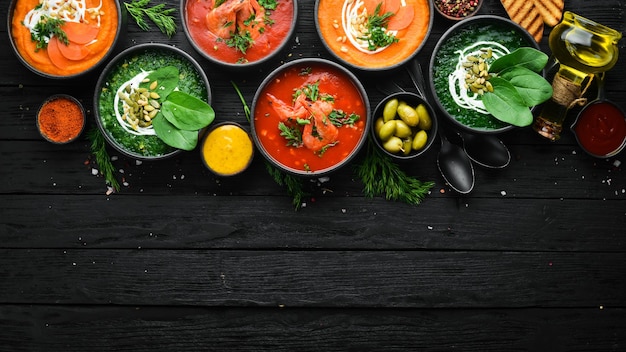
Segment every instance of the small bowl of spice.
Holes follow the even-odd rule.
[[[238,123],[232,122],[223,122],[213,126],[207,133],[202,142],[201,155],[205,166],[213,173],[218,176],[234,176],[244,171],[251,164],[254,154],[254,145],[251,137],[248,131]]]
[[[64,144],[72,142],[80,136],[84,129],[86,117],[84,108],[80,102],[75,98],[69,95],[63,94],[56,94],[46,99],[39,108],[36,121],[37,127],[42,137],[48,141],[55,144]]]
[[[472,16],[476,14],[479,10],[482,5],[483,0],[435,0],[434,2],[435,8],[440,15],[447,19],[455,21],[459,21]]]

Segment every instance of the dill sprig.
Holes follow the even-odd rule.
[[[66,22],[60,19],[53,18],[44,14],[39,21],[35,24],[34,29],[31,33],[31,40],[36,42],[35,53],[41,49],[46,49],[49,41],[54,35],[64,44],[70,44],[65,31],[60,28]]]
[[[385,47],[399,41],[399,39],[392,34],[388,34],[385,29],[387,27],[390,17],[395,14],[391,12],[381,13],[381,3],[379,3],[375,9],[374,13],[368,16],[367,25],[368,29],[367,36],[361,39],[367,40],[369,50],[373,51],[381,47]]]
[[[297,211],[301,207],[303,199],[309,195],[309,193],[305,192],[303,188],[303,180],[296,176],[285,173],[275,167],[266,160],[265,161],[265,166],[268,173],[279,186],[285,186],[288,194],[292,197],[292,203]],[[231,83],[236,92],[239,97],[243,107],[246,118],[250,123],[251,111],[240,90],[232,80]]]
[[[171,38],[176,33],[177,27],[174,18],[171,14],[177,11],[173,8],[165,8],[165,4],[162,3],[151,7],[147,7],[150,1],[151,0],[134,0],[131,2],[123,2],[128,12],[142,30],[148,31],[150,27],[144,16],[147,16],[159,29],[163,33]]]
[[[106,143],[104,137],[98,129],[95,127],[88,131],[87,136],[91,143],[91,153],[94,155],[101,174],[105,177],[106,183],[112,187],[115,191],[119,191],[120,186],[114,175],[115,173],[115,168],[112,163],[106,148]]]
[[[433,186],[435,182],[423,182],[406,174],[403,170],[388,157],[376,148],[370,140],[367,144],[367,152],[363,161],[356,165],[356,174],[360,178],[364,185],[364,194],[369,197],[384,195],[387,200],[398,200],[413,205],[420,204]]]

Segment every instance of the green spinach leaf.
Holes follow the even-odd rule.
[[[493,86],[493,92],[488,92],[484,94],[482,99],[486,109],[496,118],[504,122],[517,126],[522,127],[530,125],[533,120],[533,116],[530,110],[526,105],[523,98],[520,95],[513,84],[502,78],[496,77],[489,79]]]
[[[186,93],[178,91],[173,91],[162,104],[161,111],[164,117],[173,125],[178,129],[190,131],[196,131],[209,125],[214,120],[214,111],[210,105],[199,99]]]
[[[172,66],[164,66],[152,72],[146,77],[149,81],[140,83],[140,87],[145,88],[149,88],[152,82],[157,81],[157,87],[153,90],[160,95],[160,101],[164,101],[172,91],[174,91],[178,84],[179,80],[179,68]]]
[[[162,113],[158,113],[152,121],[154,129],[158,137],[165,143],[175,148],[190,151],[196,147],[198,140],[198,131],[191,131],[178,129],[165,118]]]
[[[534,72],[539,72],[544,68],[548,61],[548,57],[545,53],[530,47],[521,47],[512,52],[497,59],[489,66],[489,73],[498,73],[510,67],[518,66],[519,67],[524,67]]]
[[[542,103],[551,98],[553,91],[551,84],[538,74],[524,67],[515,66],[501,72],[498,76],[499,77],[506,80],[512,84],[523,99],[527,107],[531,107]]]

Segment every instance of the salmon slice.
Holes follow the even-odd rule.
[[[387,30],[401,30],[406,28],[412,23],[414,16],[414,9],[413,5],[407,5],[405,6],[401,6],[395,14],[391,16],[389,20]]]
[[[61,69],[67,68],[72,62],[63,55],[60,50],[59,46],[65,44],[60,43],[57,37],[53,36],[48,43],[47,49],[47,53],[53,65]]]
[[[99,31],[99,27],[80,22],[66,22],[60,27],[66,33],[68,40],[74,43],[79,44],[87,44],[96,39],[97,35]]]

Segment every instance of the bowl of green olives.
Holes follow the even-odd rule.
[[[375,143],[384,153],[397,160],[411,160],[420,156],[430,149],[436,137],[438,124],[433,108],[424,98],[417,94],[409,92],[399,92],[386,96],[376,107],[374,111],[374,122],[371,126],[371,136]]]

